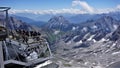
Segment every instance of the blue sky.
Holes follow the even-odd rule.
[[[41,10],[46,9],[56,9],[69,8],[71,7],[72,0],[0,0],[0,5],[3,6],[10,6],[15,9],[34,9],[32,10],[37,9],[38,10],[39,9],[43,9]]]
[[[115,9],[120,7],[120,0],[0,0],[0,6],[10,6],[14,12],[18,12],[18,9],[19,10],[20,10],[19,12],[21,12],[23,11],[24,13],[24,10],[28,10],[27,13],[30,9],[30,12],[33,12],[33,10],[46,10],[46,11],[42,11],[45,13],[47,13],[47,9],[48,10],[49,10],[48,12],[57,11],[55,12],[58,13],[65,11],[67,14],[67,10],[69,13],[72,9],[74,13],[79,12],[77,13],[82,13],[86,12],[87,13],[91,13],[95,12],[96,8],[99,12],[103,12],[107,11],[105,12],[109,11],[113,11]],[[39,12],[39,13],[43,13],[41,12]]]

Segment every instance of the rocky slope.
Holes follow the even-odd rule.
[[[119,21],[116,20],[111,17],[107,16],[103,16],[105,17],[101,17],[101,18],[94,21],[88,21],[79,25],[78,28],[70,32],[63,37],[63,41],[64,39],[65,43],[69,43],[70,45],[70,41],[72,43],[73,42],[78,43],[88,41],[93,41],[93,42],[101,40],[103,38],[108,34],[116,30],[119,25]]]
[[[120,59],[119,60],[120,54],[119,56],[120,50],[119,42],[120,38],[119,36],[120,28],[119,21],[109,16],[105,16],[93,21],[87,21],[89,22],[81,25],[83,26],[79,26],[79,28],[74,31],[70,32],[67,34],[55,44],[56,48],[56,52],[55,50],[56,55],[55,56],[57,57],[58,61],[55,61],[62,66],[60,67],[68,67],[72,68],[76,67],[91,68],[105,68],[113,63],[118,62]]]

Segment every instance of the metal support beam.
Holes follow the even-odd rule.
[[[4,68],[4,56],[3,58],[4,54],[3,56],[3,50],[4,42],[2,41],[0,41],[0,68]],[[8,9],[9,11],[10,7],[0,7],[0,12],[5,12],[6,19],[5,17],[6,22],[5,26],[7,30],[7,37],[9,35],[7,27],[8,22],[9,24],[8,19]],[[5,41],[5,40],[4,39],[4,41]]]
[[[3,46],[2,48],[3,44],[1,40],[0,43],[0,68],[4,68],[4,61],[3,58],[4,60],[3,55]]]
[[[49,46],[48,42],[46,42],[47,44],[48,50],[49,48],[50,56],[53,57],[51,50]]]
[[[8,10],[4,11],[6,12],[6,25],[5,25],[7,29],[6,28],[7,32],[7,37],[9,37],[9,32],[7,26],[8,28],[8,22],[9,24],[8,17]]]
[[[5,20],[6,22],[5,26],[7,30],[7,36],[8,38],[9,32],[7,28],[9,22],[8,17],[8,10],[10,10],[10,7],[0,7],[0,12],[5,12],[5,17],[6,15]]]

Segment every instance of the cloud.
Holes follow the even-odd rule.
[[[13,9],[8,12],[11,14],[22,13],[26,13],[39,14],[84,14],[88,13],[93,14],[97,14],[108,13],[113,12],[120,11],[120,5],[119,3],[116,7],[112,8],[107,8],[103,9],[95,8],[91,7],[87,2],[79,0],[75,0],[73,1],[72,2],[72,8],[68,8],[58,9],[54,10],[56,9],[42,10],[27,10],[29,9],[21,10],[17,10]],[[73,8],[76,6],[81,6],[82,8],[83,9],[79,9]]]
[[[115,8],[120,9],[120,5],[116,5],[118,6]]]
[[[66,8],[53,10],[54,9],[44,10],[27,10],[29,9],[23,10],[14,10],[16,9],[10,10],[11,15],[12,14],[19,13],[28,13],[41,14],[63,14],[61,13],[65,14],[63,13],[77,14],[81,14],[90,13],[94,13],[94,9],[90,6],[86,3],[88,2],[78,0],[74,0],[73,2],[72,0],[72,6],[75,7],[73,6],[78,6],[78,5],[82,7],[83,9],[67,8],[66,10]]]
[[[71,8],[69,9],[61,9],[55,10],[51,9],[47,10],[26,10],[28,9],[24,10],[16,10],[14,9],[9,11],[10,14],[23,13],[27,13],[40,14],[63,14],[67,13],[72,14],[84,14],[88,12],[78,9],[75,9]]]
[[[70,9],[60,9],[56,10],[52,9],[46,10],[17,10],[13,9],[15,10],[10,10],[9,13],[11,14],[22,13],[26,13],[39,14],[54,14],[52,15],[59,14],[82,14],[91,13],[91,12],[89,12],[85,10],[78,9],[72,8],[68,8]],[[116,7],[115,8],[111,8],[99,9],[93,9],[96,11],[92,12],[93,15],[94,14],[99,14],[113,12],[120,11],[120,8]]]
[[[111,8],[100,9],[96,9],[96,12],[94,13],[98,14],[105,13],[116,12],[120,12],[120,5],[115,6],[117,7]]]
[[[106,13],[114,12],[117,11],[113,8],[107,8],[105,9],[96,9],[96,10],[95,14],[99,14]]]
[[[73,8],[75,6],[80,6],[85,10],[91,13],[95,12],[94,11],[94,8],[89,5],[88,4],[87,2],[79,0],[74,0],[73,2],[72,0],[72,4]]]

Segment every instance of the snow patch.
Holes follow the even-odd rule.
[[[66,43],[68,45],[72,43],[71,39],[70,41]]]
[[[87,27],[85,27],[81,30],[84,31],[86,32],[87,31]]]
[[[73,40],[77,38],[79,36],[75,36],[74,35]]]
[[[103,38],[99,41],[102,42],[107,41],[105,40],[107,39]]]
[[[72,27],[72,30],[75,30],[76,28],[77,27]]]
[[[81,39],[79,42],[76,42],[76,45],[82,44],[83,43]]]
[[[95,66],[92,68],[104,68],[100,66],[99,66]]]
[[[115,30],[116,30],[118,26],[117,25],[113,25],[114,29]]]
[[[53,62],[49,60],[45,62],[39,65],[38,65],[35,67],[33,68],[40,68],[47,65],[52,63]]]
[[[68,45],[72,43],[74,39],[75,39],[79,36],[74,36],[71,40],[66,43]]]
[[[115,55],[120,53],[120,51],[116,52],[113,52],[112,55]]]
[[[74,60],[72,60],[68,63],[70,64],[73,64]]]
[[[61,31],[56,31],[58,30],[54,31],[54,33],[55,35],[59,33]]]
[[[113,43],[112,47],[114,47],[116,44],[117,43]]]
[[[106,39],[106,41],[109,41],[111,39]]]
[[[92,40],[95,44],[96,40],[95,39]]]
[[[97,26],[95,25],[91,28],[97,29]]]
[[[86,65],[87,65],[90,63],[88,62],[83,63]]]
[[[93,35],[91,36],[89,36],[91,37],[86,40],[88,41],[93,40],[91,39],[95,36]]]

